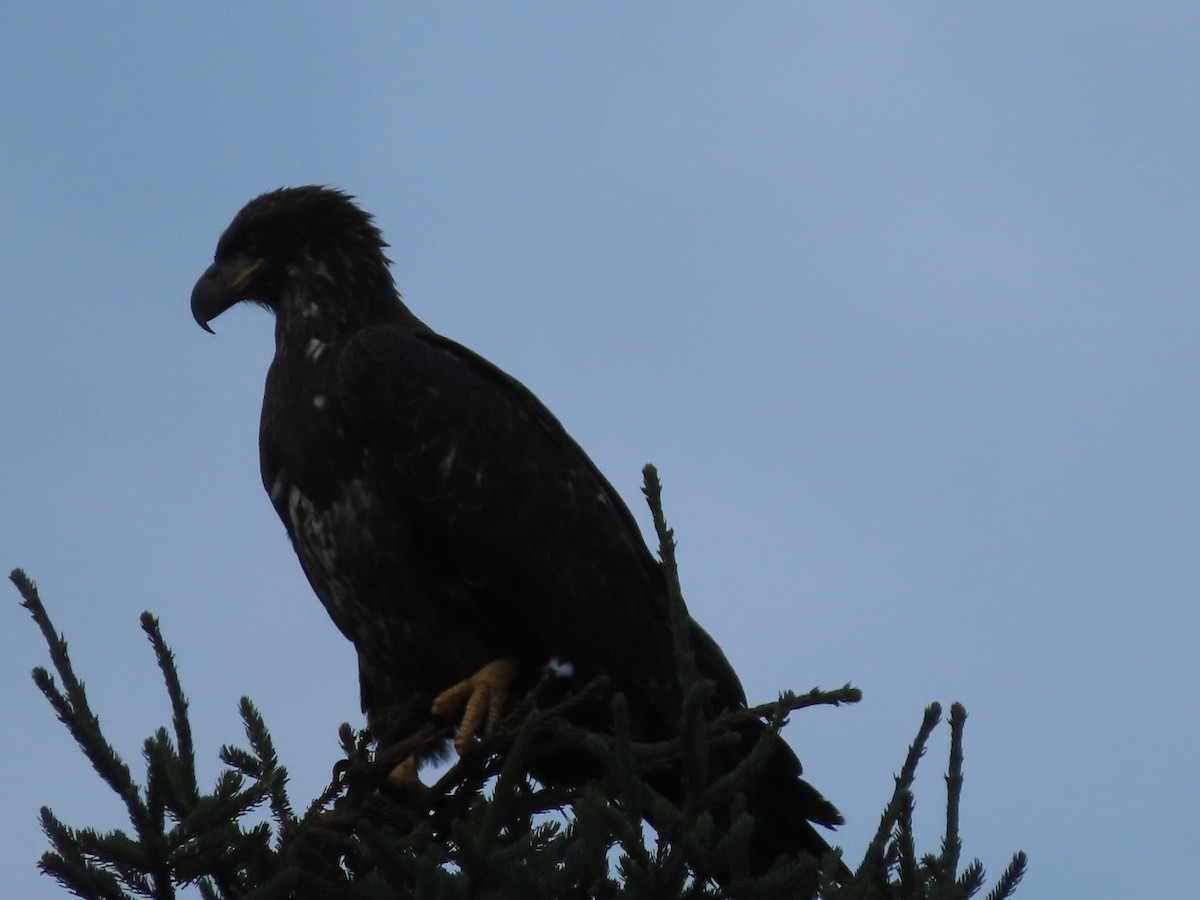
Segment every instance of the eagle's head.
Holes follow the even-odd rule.
[[[355,205],[351,196],[332,188],[312,185],[279,189],[257,196],[241,209],[219,239],[212,264],[197,281],[191,296],[191,312],[200,326],[211,332],[208,323],[237,302],[248,300],[272,310],[281,320],[297,315],[313,315],[314,310],[325,320],[345,325],[366,324],[395,316],[399,302],[383,250],[387,246],[369,215]]]

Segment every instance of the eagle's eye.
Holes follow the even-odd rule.
[[[243,237],[242,246],[245,254],[252,257],[257,257],[261,256],[264,245],[264,240],[260,231],[250,231]]]

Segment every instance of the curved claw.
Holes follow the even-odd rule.
[[[455,749],[461,754],[478,735],[490,732],[502,716],[510,685],[515,673],[515,662],[510,658],[502,658],[487,664],[476,673],[442,692],[433,700],[432,711],[434,715],[453,720],[457,717],[459,724],[454,741]]]

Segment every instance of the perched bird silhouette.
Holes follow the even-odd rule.
[[[363,711],[380,744],[403,739],[436,716],[454,721],[460,750],[497,721],[508,699],[526,692],[554,660],[579,686],[602,674],[628,698],[635,738],[658,740],[671,735],[682,701],[665,578],[623,500],[559,422],[527,388],[481,357],[429,328],[406,307],[395,288],[380,231],[347,194],[320,185],[278,189],[249,201],[220,237],[213,261],[192,292],[191,312],[202,327],[240,300],[254,301],[275,313],[275,354],[266,377],[260,432],[261,478],[310,583],[334,622],[357,649]],[[751,860],[761,869],[779,854],[802,851],[819,856],[829,848],[811,823],[832,827],[842,821],[836,809],[804,780],[795,754],[779,740],[747,804],[756,821]],[[747,703],[739,679],[713,639],[689,618],[688,637],[700,675],[715,683],[713,712]],[[743,735],[743,756],[756,734]]]

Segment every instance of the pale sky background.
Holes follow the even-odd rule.
[[[787,733],[812,779],[849,820],[835,838],[857,864],[928,701],[967,705],[965,857],[980,856],[993,880],[1020,847],[1032,866],[1018,897],[1194,898],[1197,813],[1200,448],[1200,5],[1059,2],[949,4],[123,4],[7,4],[0,15],[0,570],[22,565],[39,584],[110,737],[140,772],[140,742],[170,715],[138,613],[158,614],[190,697],[203,781],[215,780],[219,744],[241,739],[237,697],[250,694],[270,725],[300,804],[327,782],[340,721],[359,722],[353,654],[310,592],[258,480],[256,423],[273,330],[265,312],[239,306],[206,335],[191,320],[187,298],[230,217],[253,195],[281,185],[324,182],[353,192],[384,228],[402,293],[421,318],[517,375],[551,407],[647,524],[638,487],[643,462],[659,465],[691,611],[721,642],[753,697],[853,681],[866,695],[859,707],[798,714]],[[0,588],[0,896],[60,897],[34,863],[46,845],[35,818],[43,803],[72,825],[124,825],[121,806],[96,778],[27,675],[48,656],[14,589]],[[917,784],[920,846],[937,849],[948,730],[940,729]]]

